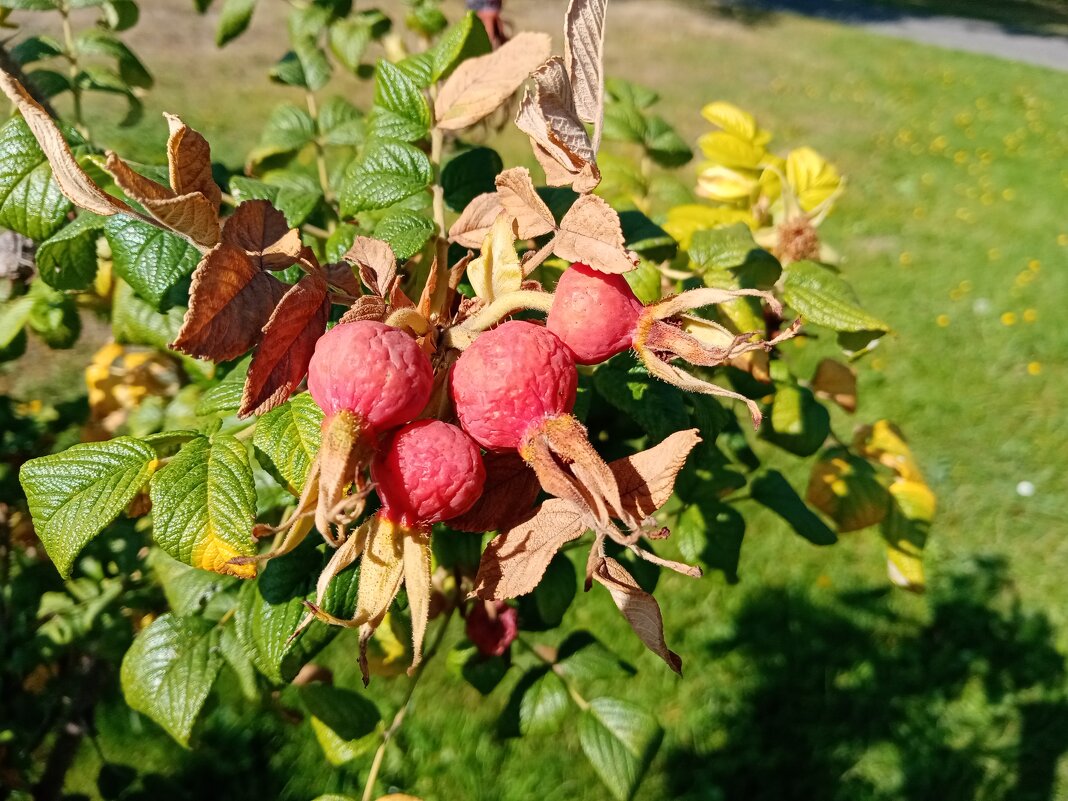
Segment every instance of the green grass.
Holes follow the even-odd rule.
[[[668,642],[685,658],[686,678],[678,680],[636,643],[603,593],[595,590],[572,606],[564,628],[590,627],[640,669],[637,680],[585,687],[588,696],[617,693],[657,711],[668,733],[640,796],[651,799],[737,800],[822,799],[1050,800],[1068,795],[1068,708],[1063,691],[1068,633],[1068,510],[1063,477],[1068,430],[1058,416],[1068,389],[1068,334],[1060,323],[1063,298],[1068,297],[1068,103],[1064,75],[972,55],[950,53],[790,16],[753,30],[671,5],[613,4],[608,47],[609,73],[659,88],[664,112],[692,140],[704,128],[697,109],[714,98],[728,99],[754,111],[782,149],[810,143],[841,166],[850,188],[822,232],[845,256],[844,268],[871,310],[896,328],[861,372],[859,419],[836,412],[836,431],[846,437],[856,423],[887,417],[902,423],[940,499],[928,555],[931,593],[923,598],[886,590],[883,548],[871,531],[848,535],[833,549],[815,549],[754,509],[742,553],[741,584],[731,587],[715,574],[699,582],[665,575],[657,592],[667,620]],[[500,741],[493,726],[508,694],[499,690],[486,700],[438,666],[432,668],[382,773],[387,782],[427,799],[605,799],[606,794],[580,753],[576,733]],[[259,19],[254,37],[219,57],[205,44],[183,53],[160,50],[151,60],[161,81],[148,106],[182,112],[217,144],[216,153],[234,163],[283,91],[260,78],[281,34]],[[186,784],[303,799],[328,790],[358,790],[363,770],[297,766],[319,754],[304,729],[247,718],[209,731],[205,750],[187,757]],[[559,10],[517,5],[516,20],[557,32]],[[351,666],[353,641],[343,636],[332,650],[332,663]],[[376,680],[370,691],[395,698],[401,688]],[[1037,487],[1033,498],[1019,498],[1015,486],[1026,479]],[[131,143],[131,135],[106,131],[115,143]]]

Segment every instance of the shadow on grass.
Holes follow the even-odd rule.
[[[712,644],[713,656],[737,663],[738,687],[713,714],[725,738],[710,749],[679,749],[668,755],[672,799],[732,801],[863,799],[1053,801],[1057,761],[1068,748],[1068,703],[1064,692],[1065,660],[1053,645],[1053,629],[1046,615],[1023,610],[1000,560],[974,562],[951,577],[930,597],[930,619],[924,624],[902,618],[892,611],[886,593],[845,593],[826,604],[781,588],[756,595],[735,620],[735,636]]]

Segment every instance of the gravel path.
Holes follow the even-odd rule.
[[[882,34],[952,49],[980,53],[1068,72],[1068,37],[1038,34],[1006,27],[996,23],[948,16],[927,16],[893,8],[875,7],[856,0],[734,0],[738,4],[771,11],[785,11],[819,17],[857,26]]]

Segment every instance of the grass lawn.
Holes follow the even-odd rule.
[[[823,233],[845,256],[844,268],[871,310],[896,326],[861,374],[861,420],[836,416],[836,431],[846,437],[856,423],[888,417],[902,423],[941,501],[927,563],[932,590],[923,598],[887,590],[882,547],[873,533],[848,534],[837,548],[815,550],[768,516],[754,513],[743,547],[740,584],[665,576],[658,590],[671,646],[685,658],[687,674],[681,681],[639,648],[602,592],[577,599],[564,628],[590,627],[640,669],[637,681],[588,687],[588,697],[618,693],[657,712],[668,733],[640,797],[738,801],[901,799],[1044,801],[1068,796],[1068,702],[1063,691],[1068,633],[1068,498],[1063,473],[1068,463],[1068,426],[1058,416],[1068,389],[1068,333],[1058,322],[1068,280],[1068,75],[977,56],[951,53],[787,15],[752,29],[688,7],[617,0],[610,11],[608,73],[658,88],[664,113],[692,141],[703,129],[699,106],[722,97],[754,111],[782,148],[809,143],[838,163],[851,185]],[[557,800],[606,798],[572,733],[507,741],[494,736],[494,722],[508,695],[500,689],[486,701],[437,665],[416,693],[414,706],[382,775],[403,790],[428,799]],[[104,129],[104,114],[93,119],[106,141],[124,147],[149,130],[160,144],[166,128],[153,113],[167,107],[205,131],[222,159],[237,162],[274,103],[290,95],[261,77],[283,46],[279,4],[265,4],[250,36],[219,54],[210,45],[210,27],[174,0],[144,2],[140,49],[158,77],[145,122],[132,133]],[[285,798],[306,799],[329,790],[356,792],[361,771],[293,768],[302,759],[319,760],[314,741],[282,740],[246,719],[211,732],[209,742],[234,755],[232,767],[190,755],[189,786],[254,788],[253,763],[262,758],[275,782],[287,776]],[[515,23],[558,33],[564,2],[514,4]],[[335,665],[352,665],[354,641],[341,637],[331,651]],[[402,689],[377,681],[370,691],[395,695]],[[1022,480],[1034,484],[1033,498],[1017,495]]]

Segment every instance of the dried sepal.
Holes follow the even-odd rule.
[[[360,470],[370,460],[370,450],[357,417],[351,412],[344,410],[323,419],[321,444],[319,454],[319,497],[316,509],[316,527],[327,540],[336,545],[345,539],[344,530],[348,518],[357,517],[362,510],[362,503],[351,509],[346,500],[348,487],[360,479]],[[335,534],[334,527],[339,526],[339,531]],[[363,500],[358,493],[356,501]]]
[[[431,559],[430,536],[428,532],[413,530],[406,532],[403,541],[404,583],[408,600],[412,627],[413,649],[413,658],[408,673],[412,674],[422,661],[423,651],[423,643],[429,619],[432,589],[431,580]]]
[[[480,194],[471,200],[456,221],[450,228],[448,233],[450,241],[469,248],[480,248],[491,227],[503,210],[499,194],[495,191]]]
[[[245,201],[238,205],[233,214],[224,222],[221,234],[221,240],[242,249],[258,268],[268,270],[284,270],[299,261],[303,248],[299,231],[289,226],[284,215],[267,200],[256,199]]]
[[[536,475],[517,453],[511,452],[498,453],[488,452],[482,456],[486,473],[486,481],[482,495],[472,508],[462,515],[446,521],[451,529],[468,532],[503,531],[533,512],[533,506],[540,491],[540,485]]]

